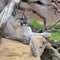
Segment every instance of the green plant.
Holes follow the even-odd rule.
[[[31,20],[30,20],[29,24],[34,26],[35,30],[39,30],[43,28],[43,25],[38,23],[39,22],[35,19]],[[52,31],[50,32],[51,34],[50,40],[60,40],[60,34],[56,32]],[[54,28],[59,27],[60,27],[60,24],[56,24],[56,26],[54,26]],[[48,28],[52,26],[52,24],[47,24],[47,26]],[[60,29],[58,29],[59,30],[60,32]]]
[[[30,25],[34,27],[36,31],[42,29],[42,27],[43,27],[41,23],[40,25],[36,19],[32,19],[34,20],[30,20],[29,23]]]
[[[54,26],[55,29],[60,29],[60,24],[59,23],[55,25]],[[49,28],[54,24],[47,24],[47,27]]]
[[[50,32],[51,34],[50,40],[60,40],[60,34],[56,32]]]

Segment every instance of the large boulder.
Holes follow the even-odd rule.
[[[0,60],[41,60],[37,57],[34,57],[32,54],[31,47],[28,45],[22,43],[18,41],[8,39],[4,38],[1,39],[0,48]],[[46,41],[46,39],[45,38],[39,35],[32,35],[32,37],[35,41],[36,42],[38,43],[40,39],[40,44],[38,45],[37,43],[38,47],[40,47],[38,46],[42,47],[40,50],[40,54],[42,54],[46,46],[46,45],[42,43]]]
[[[28,45],[22,43],[18,41],[8,39],[4,38],[1,39],[0,48],[0,60],[40,60],[38,58],[33,56],[31,51],[31,47]],[[46,46],[45,45],[44,43],[42,46],[43,41],[45,42],[47,40],[41,36],[34,35],[36,36],[33,35],[32,37],[37,43],[40,39],[40,43],[39,41],[40,45],[38,46],[42,47],[41,46],[43,47],[40,49],[40,53],[41,51],[43,53],[41,57],[42,60],[55,60],[51,58],[53,57],[53,58],[55,57],[51,55],[54,54],[58,56],[60,54],[57,55],[56,53],[52,53],[52,50],[50,49],[44,49],[46,50],[42,49]],[[53,49],[54,51],[56,50],[54,49]],[[57,58],[56,56],[55,59]],[[36,41],[36,40],[37,40],[38,41]],[[60,58],[60,57],[59,56],[59,58]],[[58,58],[58,60],[59,60],[59,59]]]
[[[3,38],[1,39],[0,50],[0,60],[38,60],[38,58],[33,56],[31,51],[31,47],[28,45],[22,43],[18,41],[7,39]],[[40,42],[39,46],[43,48],[41,50],[40,48],[41,55],[42,53],[43,52],[45,47],[46,47],[44,43],[44,46],[42,45],[44,41],[45,43],[46,39],[39,35],[32,35],[32,37],[35,41],[36,42],[38,43],[39,39],[40,41]],[[39,60],[40,60],[40,59],[39,58]]]
[[[35,60],[36,58],[32,56],[30,49],[30,46],[28,45],[23,44],[17,41],[10,40],[8,39],[2,38],[1,41],[2,41],[0,45],[0,60]]]

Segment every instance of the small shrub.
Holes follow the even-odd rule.
[[[33,25],[33,27],[35,31],[42,29],[42,24],[39,24],[37,20],[35,19],[31,20],[30,19],[29,23],[32,27]]]
[[[59,23],[55,25],[54,28],[56,29],[60,29],[60,24]],[[54,24],[47,24],[47,27],[49,28]]]
[[[51,34],[50,40],[60,40],[60,34],[56,32],[50,32]]]
[[[29,24],[33,26],[34,27],[33,30],[36,31],[37,31],[43,28],[43,25],[38,23],[39,22],[35,19],[31,20],[30,20]],[[60,34],[56,32],[52,31],[50,32],[51,34],[50,40],[60,40]],[[54,27],[54,28],[59,27],[60,27],[60,24],[56,24]],[[49,29],[52,25],[53,24],[47,24],[47,26]],[[59,30],[60,32],[60,29],[58,29]]]

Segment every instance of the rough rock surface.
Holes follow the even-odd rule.
[[[0,12],[1,12],[7,3],[6,0],[0,0]],[[9,0],[7,0],[7,1],[8,1]]]
[[[32,56],[31,49],[30,51],[30,46],[28,45],[26,45],[20,42],[8,39],[3,38],[1,39],[0,50],[0,60],[38,60],[36,57]],[[43,40],[45,39],[40,36],[40,39]],[[36,38],[36,37],[35,36],[35,38]]]
[[[21,2],[20,6],[26,7],[27,8],[31,7],[41,14],[44,18],[45,17],[48,23],[52,23],[56,21],[56,20],[60,20],[60,13],[58,12],[55,14],[54,15],[55,9],[53,9],[53,6],[45,6],[33,3],[28,4],[23,2]],[[31,11],[29,12],[26,13],[26,14],[29,20],[34,19],[36,19],[40,21],[41,22],[43,22],[43,19],[39,17],[39,16],[35,14]],[[0,0],[0,10],[2,10],[4,6],[3,7],[3,2],[2,1],[4,0]],[[60,3],[58,3],[58,7],[60,8]],[[6,1],[10,1],[12,0],[8,0]],[[49,2],[50,0],[47,1]]]
[[[53,6],[45,6],[33,3],[30,3],[29,5],[25,3],[23,3],[22,1],[21,6],[26,7],[28,8],[29,6],[36,10],[38,12],[39,12],[40,15],[46,18],[47,23],[51,23],[55,22],[55,21],[60,19],[60,13],[58,11],[55,15],[55,9],[53,9]],[[30,11],[30,12],[27,13],[28,18],[31,20],[32,19],[36,19],[41,22],[43,22],[43,19],[41,18],[37,15]],[[60,4],[59,2],[59,6],[60,8]]]
[[[23,44],[17,41],[13,41],[8,39],[2,38],[2,43],[0,45],[0,60],[35,60],[35,57],[31,56],[30,46]]]

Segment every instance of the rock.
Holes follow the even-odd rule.
[[[34,9],[42,16],[46,18],[46,22],[48,23],[52,23],[57,22],[55,21],[60,19],[60,16],[59,18],[60,14],[60,13],[56,12],[56,15],[55,13],[55,9],[53,9],[53,6],[44,6],[40,4],[39,6],[39,4],[31,3],[30,3],[28,7],[28,5],[27,3],[26,5],[24,1],[23,4],[22,2],[20,6],[24,6],[22,7],[27,8],[30,6],[30,7]],[[42,23],[43,25],[43,19],[37,15],[30,11],[26,13],[26,15],[30,21],[31,20],[37,19],[39,23]],[[59,2],[59,6],[60,8],[60,4]],[[49,3],[49,2],[48,1],[48,3]],[[40,21],[41,22],[39,22],[39,21]]]
[[[0,44],[0,60],[40,60],[40,57],[35,57],[32,55],[31,47],[29,45],[27,45],[20,42],[19,41],[12,40],[4,38],[1,39],[1,44]],[[39,35],[32,35],[32,37],[31,38],[34,39],[35,41],[36,42],[39,48],[42,47],[41,49],[39,49],[41,55],[42,54],[46,46],[46,44],[44,42],[46,42],[46,39]],[[38,43],[38,42],[40,42]],[[39,47],[39,46],[41,46]],[[44,44],[43,44],[44,43]]]
[[[56,47],[56,49],[60,47],[60,40],[48,40],[55,49]]]
[[[0,13],[2,11],[8,2],[8,0],[0,0]]]
[[[36,49],[38,49],[40,57],[41,57],[42,53],[43,54],[45,47],[46,49],[47,44],[47,40],[44,38],[39,34],[34,34],[30,37],[33,39],[36,46]]]
[[[60,60],[60,54],[57,49],[56,49],[53,47],[52,46],[49,42],[47,45],[47,47],[44,52],[42,56],[42,60]]]
[[[41,5],[33,3],[28,4],[24,2],[21,2],[20,6],[23,6],[25,8],[30,8],[30,7],[34,9],[41,14],[41,16],[45,17],[47,21],[47,23],[53,23],[57,20],[60,20],[60,13],[58,12],[57,11],[55,15],[55,9],[53,9],[53,6],[44,6],[40,4]],[[43,25],[43,19],[42,19],[37,15],[30,11],[31,12],[27,12],[26,15],[29,20],[35,19],[39,20],[38,23],[40,21]],[[4,0],[0,0],[0,11],[6,6],[4,5],[3,5],[2,1]],[[50,0],[41,0],[42,2],[47,1],[49,4],[50,2]],[[60,7],[60,3],[58,3],[58,7]],[[9,2],[12,0],[7,0]]]
[[[35,60],[37,59],[33,56],[32,55],[30,50],[30,46],[28,45],[23,44],[17,41],[15,41],[8,39],[3,38],[1,39],[2,41],[0,45],[0,60]]]

